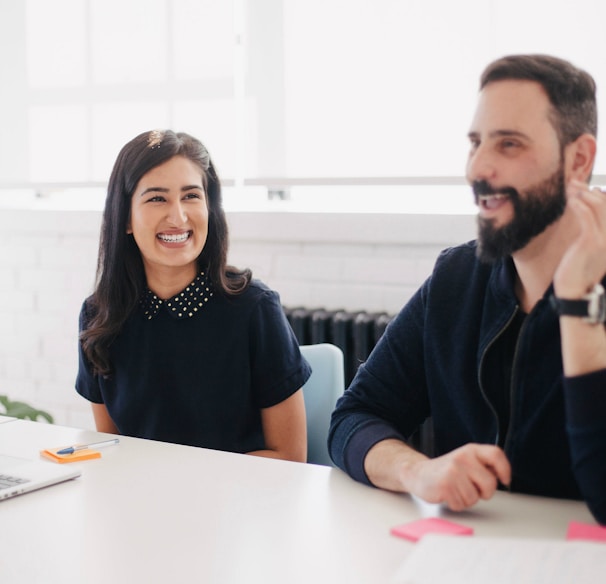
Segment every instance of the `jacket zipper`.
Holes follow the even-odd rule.
[[[522,337],[528,321],[528,314],[520,328],[516,341],[512,363],[510,386],[510,401],[509,424],[503,447],[504,452],[507,452],[507,448],[510,442],[510,437],[511,433],[510,430],[513,426],[514,416],[514,401],[516,384],[517,374],[517,363],[519,351],[520,341]]]
[[[486,395],[482,381],[482,371],[485,358],[488,351],[513,321],[519,310],[519,306],[516,305],[513,312],[505,324],[491,340],[482,353],[478,370],[478,384],[482,395],[484,399],[489,406],[492,413],[496,421],[497,427],[497,431],[494,443],[498,446],[501,430],[498,415],[493,404]],[[519,339],[521,335],[521,331],[520,331],[514,352],[514,358],[512,364],[512,375],[510,391],[510,422],[509,426],[511,426],[511,417],[513,397],[513,379],[514,375],[513,366],[516,360]],[[505,437],[504,448],[507,441],[507,434]]]

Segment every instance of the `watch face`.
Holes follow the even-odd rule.
[[[602,292],[598,297],[596,316],[596,323],[602,323],[606,322],[606,295]]]
[[[602,323],[605,321],[606,311],[606,299],[604,293],[604,288],[598,283],[586,297],[588,302],[587,317],[585,320],[594,324]]]

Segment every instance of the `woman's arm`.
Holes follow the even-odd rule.
[[[307,462],[307,442],[306,419],[303,393],[300,389],[286,399],[272,407],[261,409],[262,426],[267,449],[250,452],[251,455],[302,462]]]
[[[110,416],[105,405],[106,404],[91,403],[93,414],[97,431],[116,434],[120,434],[116,426]]]

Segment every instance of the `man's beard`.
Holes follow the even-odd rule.
[[[561,217],[566,207],[566,200],[563,164],[555,172],[555,173],[542,182],[524,191],[522,195],[515,189],[511,187],[506,187],[495,189],[486,181],[474,181],[472,187],[476,202],[479,203],[479,196],[500,193],[508,195],[514,210],[514,215],[510,222],[500,227],[495,227],[495,219],[488,219],[478,216],[478,239],[477,256],[482,262],[491,263],[501,258],[506,257],[523,248],[533,239]]]

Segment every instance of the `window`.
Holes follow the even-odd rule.
[[[153,128],[168,127],[188,131],[206,141],[214,155],[223,161],[224,173],[234,175],[234,60],[233,3],[208,0],[61,0],[49,3],[45,0],[9,0],[2,4],[2,20],[9,21],[16,31],[8,37],[18,64],[23,63],[23,72],[15,65],[8,72],[14,97],[0,98],[11,102],[12,112],[17,109],[18,116],[5,115],[9,134],[26,136],[19,150],[0,163],[0,180],[39,183],[105,182],[117,153],[123,144],[140,132]]]
[[[463,0],[457,3],[445,0],[148,0],[2,0],[0,22],[5,50],[0,62],[4,90],[0,96],[0,186],[50,183],[93,185],[105,184],[120,146],[141,131],[165,126],[190,132],[207,144],[225,184],[246,185],[259,196],[233,197],[234,201],[266,201],[266,186],[280,193],[289,188],[293,201],[331,200],[333,210],[367,202],[422,199],[428,209],[449,209],[448,198],[430,205],[438,190],[460,196],[467,149],[466,133],[475,103],[479,73],[491,59],[510,52],[545,52],[565,57],[593,73],[600,88],[606,88],[606,73],[602,65],[602,30],[606,7],[600,0],[579,0],[573,5],[562,0]],[[600,149],[594,175],[598,181],[606,176],[606,149]],[[601,112],[606,112],[606,90],[600,92]]]

